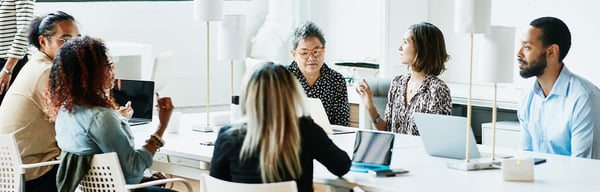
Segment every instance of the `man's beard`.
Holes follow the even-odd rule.
[[[518,60],[520,64],[525,64],[525,68],[521,69],[520,72],[521,77],[526,78],[528,78],[534,76],[539,76],[543,74],[543,72],[547,65],[546,52],[540,54],[537,59],[531,62],[527,62],[523,60],[520,57]]]

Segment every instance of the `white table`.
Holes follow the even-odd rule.
[[[377,178],[364,173],[350,172],[341,178],[331,174],[321,165],[315,161],[314,182],[341,187],[350,188],[357,185],[369,191],[528,191],[600,191],[600,161],[596,160],[526,152],[510,149],[496,149],[497,152],[518,157],[539,157],[548,158],[547,163],[534,166],[535,182],[507,182],[503,180],[501,170],[468,171],[453,170],[446,167],[447,163],[455,160],[433,157],[426,154],[419,137],[404,135],[397,135],[393,151],[391,168],[406,168],[410,173],[393,177]],[[198,144],[205,141],[215,141],[216,133],[203,133],[191,131],[191,125],[200,123],[205,118],[200,114],[183,114],[180,124],[180,134],[171,134],[165,133],[164,137],[167,143],[155,157],[155,164],[152,169],[183,176],[198,179],[201,172],[207,172],[213,148]],[[331,135],[334,142],[343,149],[351,154],[354,138],[354,134]],[[132,127],[138,146],[155,130],[156,125]],[[486,146],[479,146],[481,151],[486,152],[492,151]]]
[[[201,173],[207,173],[209,169],[209,165],[213,152],[213,146],[208,146],[200,145],[200,142],[215,141],[217,136],[217,132],[209,132],[207,133],[192,131],[192,125],[203,125],[207,117],[203,114],[181,114],[179,133],[173,134],[167,130],[163,136],[166,144],[154,157],[154,164],[150,169],[195,179],[199,180]],[[131,127],[136,140],[136,146],[142,146],[144,142],[156,129],[159,121],[155,118],[152,123],[144,125],[135,126]]]
[[[105,43],[108,49],[110,54],[115,62],[116,77],[124,79],[135,79],[150,80],[150,77],[154,62],[152,52],[152,46],[147,44],[138,43],[121,41],[106,41]]]

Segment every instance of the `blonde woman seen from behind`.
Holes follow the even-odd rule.
[[[304,101],[305,96],[301,89],[297,80],[284,66],[269,63],[260,66],[244,80],[241,97],[242,114],[245,118],[242,123],[221,127],[215,146],[211,164],[210,175],[224,180],[243,183],[268,183],[295,180],[299,191],[312,191],[313,167],[313,159],[317,160],[337,176],[342,176],[348,172],[351,164],[350,157],[330,140],[322,128],[315,124],[311,118],[305,115]]]

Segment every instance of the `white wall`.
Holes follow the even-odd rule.
[[[536,18],[546,16],[552,16],[557,17],[564,21],[570,28],[572,35],[572,46],[570,51],[564,61],[566,65],[571,71],[584,77],[596,84],[600,86],[600,76],[594,74],[600,69],[597,67],[596,46],[600,44],[600,40],[597,34],[600,34],[600,25],[592,18],[600,18],[600,12],[597,11],[598,3],[592,1],[580,0],[567,1],[555,0],[492,0],[492,14],[491,25],[511,26],[516,27],[515,51],[515,61],[511,67],[515,72],[513,76],[515,86],[520,87],[530,87],[530,82],[534,79],[524,80],[518,75],[518,69],[516,65],[516,56],[517,48],[520,44],[520,39],[525,31],[529,26],[529,22]],[[447,66],[448,70],[443,76],[445,80],[455,82],[466,82],[468,79],[467,73],[468,67],[468,44],[469,40],[467,34],[458,34],[453,32],[453,10],[454,1],[442,0],[429,0],[429,19],[443,30],[446,36],[448,50],[452,57]],[[479,51],[475,50],[474,54],[477,55]],[[478,65],[476,58],[474,65]],[[475,41],[477,45],[477,37]],[[478,73],[475,69],[474,73]]]
[[[165,91],[161,95],[173,97],[173,101],[176,106],[199,106],[205,104],[206,76],[206,23],[193,21],[192,1],[178,1],[176,2],[86,2],[64,3],[36,3],[35,14],[40,15],[58,10],[64,11],[74,16],[80,25],[80,31],[84,34],[108,40],[128,41],[152,45],[154,55],[170,50],[174,51],[175,55],[173,67],[168,71],[162,71],[169,74],[172,80]],[[230,103],[229,94],[229,65],[225,62],[217,61],[216,47],[219,23],[211,23],[211,104],[226,104]],[[266,8],[266,0],[246,1],[243,7],[236,6],[229,3],[224,3],[224,13],[230,13],[234,10],[243,10],[247,15],[248,37],[252,37],[264,19]]]
[[[452,58],[447,64],[448,71],[441,75],[443,79],[450,82],[467,82],[469,38],[467,34],[453,33],[454,1],[442,0],[296,0],[298,22],[307,19],[314,20],[323,30],[327,39],[326,62],[332,64],[336,60],[360,60],[371,58],[380,63],[384,76],[391,76],[406,73],[406,67],[399,62],[397,48],[404,32],[410,24],[422,21],[429,21],[438,26],[445,34],[448,51]],[[36,3],[36,15],[57,10],[62,10],[74,15],[79,22],[83,33],[109,40],[120,40],[151,44],[155,55],[168,50],[173,50],[176,56],[174,65],[168,73],[172,76],[173,81],[163,95],[173,96],[176,106],[196,106],[203,105],[205,100],[205,65],[206,43],[205,24],[192,20],[192,1],[180,1],[176,2],[104,2],[70,3]],[[519,39],[531,20],[543,16],[555,16],[564,20],[572,31],[573,43],[571,50],[564,63],[574,72],[600,85],[600,76],[594,74],[597,70],[595,58],[596,45],[600,45],[600,39],[596,37],[600,32],[600,26],[591,18],[600,18],[600,13],[592,1],[580,0],[565,1],[557,0],[492,0],[492,25],[516,26],[515,46],[519,45]],[[216,61],[216,51],[211,52],[211,104],[228,104],[229,98],[229,78],[229,65],[224,62]],[[253,0],[239,6],[232,5],[233,1],[224,1],[224,13],[241,11],[247,14],[248,38],[253,37],[263,22],[268,10],[268,0]],[[211,43],[212,50],[216,50],[218,24],[213,22],[211,29],[213,37]],[[522,87],[531,85],[518,75],[514,75],[515,85]],[[516,65],[512,65],[513,70],[517,73]]]

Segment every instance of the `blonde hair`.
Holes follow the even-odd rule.
[[[301,90],[297,79],[281,65],[276,65],[272,63],[267,63],[258,66],[250,75],[245,77],[244,83],[245,87],[242,88],[240,105],[247,122],[245,138],[240,153],[240,158],[242,162],[246,158],[255,157],[257,151],[258,155],[262,181],[266,183],[282,181],[284,179],[295,179],[300,178],[302,172],[300,160],[300,139],[299,118],[305,113],[303,100],[305,96]],[[291,178],[285,178],[287,172]]]

